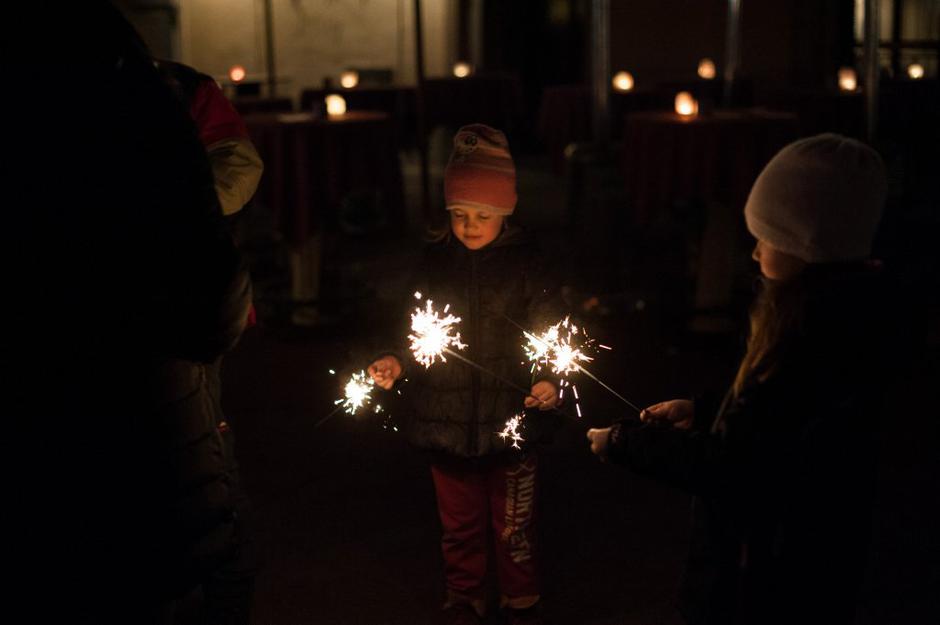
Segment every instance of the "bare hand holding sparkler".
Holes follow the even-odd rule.
[[[401,376],[403,368],[396,356],[387,355],[378,359],[368,366],[368,373],[375,384],[380,387],[386,390],[391,389],[397,379]]]

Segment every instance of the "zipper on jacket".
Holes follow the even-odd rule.
[[[470,348],[473,352],[472,359],[478,362],[476,348],[480,344],[479,327],[480,308],[479,303],[479,291],[477,275],[477,254],[470,253],[470,282],[469,286],[471,339]],[[475,457],[479,449],[478,441],[480,388],[481,384],[480,373],[474,367],[471,371],[471,408],[468,432],[468,454]]]

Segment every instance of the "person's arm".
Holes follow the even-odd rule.
[[[223,214],[231,215],[241,210],[255,193],[263,171],[263,163],[249,138],[246,126],[238,113],[213,80],[207,78],[200,82],[193,97],[190,112],[198,128],[200,140],[206,148]]]
[[[606,455],[612,462],[694,494],[716,494],[742,491],[757,480],[769,484],[789,465],[789,450],[793,449],[802,417],[777,384],[769,383],[754,387],[730,404],[722,416],[723,427],[712,428],[690,427],[681,430],[664,420],[645,422],[623,420],[610,429]]]

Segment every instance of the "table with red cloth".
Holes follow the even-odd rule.
[[[737,239],[742,222],[742,211],[752,184],[762,169],[774,154],[798,135],[797,117],[793,114],[757,109],[717,110],[711,114],[683,117],[673,112],[640,112],[624,116],[623,153],[624,177],[634,223],[642,227],[654,221],[657,213],[680,201],[700,202],[708,208],[696,286],[695,306],[700,309],[721,309],[730,299]]]
[[[293,111],[293,104],[290,98],[285,97],[234,96],[231,101],[234,107],[242,116],[259,113],[285,113]]]
[[[392,119],[396,128],[399,144],[412,144],[416,125],[415,96],[415,87],[387,86],[362,87],[358,86],[350,89],[333,89],[311,88],[302,91],[300,101],[300,110],[306,112],[321,112],[325,107],[325,99],[327,95],[336,94],[345,98],[348,112],[367,111],[380,111],[388,114]]]
[[[245,120],[249,133],[266,167],[254,199],[274,213],[276,227],[290,245],[292,252],[292,294],[296,300],[315,300],[319,289],[319,267],[323,232],[326,226],[334,223],[345,199],[353,192],[376,193],[393,221],[401,215],[403,203],[402,181],[394,128],[389,115],[381,112],[348,112],[343,115],[322,117],[307,113],[248,115]]]
[[[582,84],[548,86],[543,90],[537,121],[537,134],[551,156],[554,172],[559,173],[564,172],[565,150],[571,143],[589,141],[592,135],[592,104],[590,87]],[[632,90],[627,92],[611,91],[609,101],[610,120],[617,120],[611,127],[612,138],[618,140],[621,135],[623,115],[628,112],[667,108],[672,102],[659,91],[647,90]]]

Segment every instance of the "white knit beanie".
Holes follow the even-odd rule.
[[[758,177],[750,193],[745,208],[745,220],[752,235],[774,248],[811,263],[857,260],[868,258],[887,194],[887,182],[884,165],[878,153],[859,141],[835,134],[827,133],[792,142],[774,156]]]

